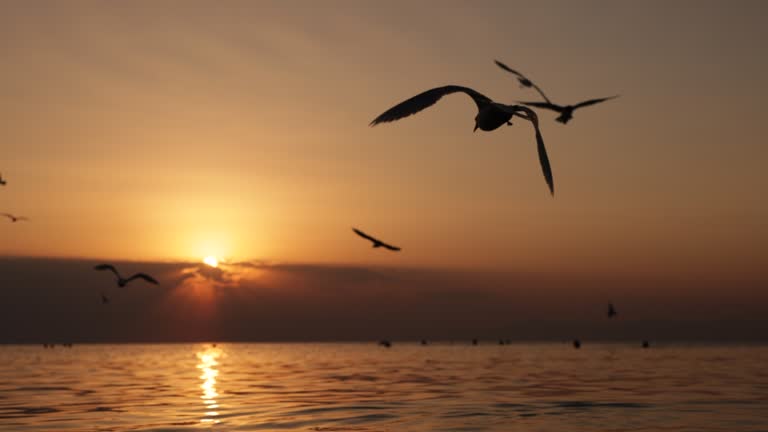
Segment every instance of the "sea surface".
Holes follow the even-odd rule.
[[[76,345],[71,348],[9,345],[0,346],[0,430],[17,431],[173,431],[177,430],[328,431],[768,431],[768,346],[661,345],[642,350],[639,345],[585,343],[579,351],[566,344],[524,344],[498,345],[489,341],[475,346],[465,343],[421,345],[396,341],[390,349],[373,344],[226,344]]]

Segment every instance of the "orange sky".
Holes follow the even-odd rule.
[[[206,255],[285,262],[594,273],[609,272],[765,278],[768,261],[768,183],[765,108],[768,61],[764,54],[766,2],[543,2],[408,2],[377,4],[366,2],[140,2],[16,2],[0,4],[0,171],[9,183],[0,190],[0,211],[30,216],[31,223],[0,223],[0,254],[136,260],[197,260]],[[493,65],[494,57],[526,73],[556,101],[567,103],[619,93],[622,98],[577,112],[569,125],[556,124],[553,113],[540,113],[555,179],[556,195],[551,199],[541,176],[530,129],[523,124],[489,133],[472,131],[475,106],[463,95],[452,96],[414,117],[372,128],[367,123],[392,105],[429,88],[449,84],[466,85],[502,102],[538,99]],[[404,248],[400,255],[373,251],[350,232],[353,225]]]

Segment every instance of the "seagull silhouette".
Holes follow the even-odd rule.
[[[528,102],[524,101],[519,101],[519,103],[529,106],[551,110],[561,114],[555,120],[566,125],[573,117],[573,113],[576,109],[596,104],[619,97],[619,95],[588,100],[572,105],[559,105],[552,102],[544,93],[540,88],[527,78],[515,70],[510,68],[497,60],[494,62],[502,69],[515,75],[520,83],[522,87],[534,88],[544,98],[545,102],[540,102],[532,101]]]
[[[369,126],[374,126],[380,123],[391,122],[417,113],[433,105],[444,96],[454,93],[461,92],[470,96],[476,104],[478,112],[475,118],[475,125],[474,130],[492,131],[503,125],[512,125],[510,120],[514,116],[522,118],[531,122],[535,130],[539,159],[545,179],[552,195],[554,195],[554,184],[550,165],[539,126],[538,117],[534,111],[524,105],[507,105],[495,102],[478,92],[470,88],[454,85],[449,85],[428,90],[394,106],[380,115],[371,122]]]
[[[608,318],[611,318],[617,315],[617,313],[612,303],[609,303],[608,308],[607,314]]]
[[[113,272],[117,278],[117,283],[119,287],[124,287],[133,280],[138,279],[142,279],[150,283],[154,284],[158,284],[158,281],[146,274],[142,273],[137,273],[128,278],[123,278],[114,266],[107,264],[101,264],[94,267],[95,270],[109,270]]]
[[[400,251],[401,248],[394,246],[388,244],[383,242],[382,241],[370,236],[359,230],[355,228],[352,228],[355,233],[361,237],[370,241],[373,242],[372,248],[376,248],[383,247],[392,251]]]
[[[11,214],[7,213],[0,213],[0,215],[7,217],[12,223],[14,223],[20,221],[29,221],[29,218],[21,216],[15,216]]]
[[[544,101],[550,102],[550,100],[539,87],[535,84],[529,79],[519,72],[511,68],[505,64],[497,60],[494,60],[497,66],[501,68],[506,71],[516,75],[521,87],[526,88],[533,88],[546,100]]]

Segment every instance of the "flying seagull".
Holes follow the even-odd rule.
[[[514,116],[530,121],[534,126],[540,164],[546,181],[552,195],[554,195],[554,184],[550,165],[539,126],[538,118],[534,111],[524,105],[507,105],[495,102],[489,98],[470,88],[454,85],[449,85],[428,90],[394,106],[380,115],[371,122],[369,126],[374,126],[380,123],[391,122],[414,114],[433,105],[444,96],[454,93],[461,92],[470,96],[477,106],[478,112],[475,118],[475,125],[474,130],[492,131],[503,125],[512,125],[510,120]]]
[[[114,266],[107,264],[101,264],[94,267],[95,270],[109,270],[113,272],[117,278],[117,283],[119,287],[124,287],[133,280],[138,279],[142,279],[150,283],[154,284],[158,284],[158,281],[146,274],[142,273],[137,273],[132,276],[128,278],[123,278]]]
[[[594,99],[581,102],[574,105],[559,105],[554,103],[546,96],[542,90],[531,81],[515,70],[496,60],[495,63],[502,69],[515,75],[523,87],[532,87],[537,90],[540,95],[544,98],[544,102],[531,101],[531,102],[520,101],[518,102],[528,106],[552,110],[561,114],[555,119],[559,122],[566,124],[572,119],[574,110],[606,101],[612,99],[616,98],[620,95]]]
[[[569,105],[563,106],[551,103],[552,102],[528,102],[524,101],[518,102],[526,105],[555,111],[561,114],[556,119],[556,121],[567,124],[569,120],[573,118],[573,111],[576,109],[592,105],[612,99],[616,98],[620,95],[616,95],[608,97],[588,100],[574,105]]]
[[[504,70],[513,74],[516,75],[521,87],[528,88],[533,88],[546,100],[544,101],[550,102],[550,100],[539,87],[521,73],[511,68],[505,64],[497,60],[494,60],[497,66],[498,66]]]
[[[611,318],[617,315],[617,313],[612,303],[609,303],[608,308],[607,314],[608,318]]]
[[[13,223],[20,221],[29,221],[29,218],[21,216],[15,216],[11,214],[7,213],[0,213],[2,216],[6,217]]]
[[[387,244],[375,238],[370,236],[359,230],[355,228],[352,228],[355,233],[361,237],[370,241],[373,242],[372,248],[383,247],[392,251],[400,251],[401,248]]]

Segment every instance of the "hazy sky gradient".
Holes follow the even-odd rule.
[[[0,223],[0,256],[77,257],[182,263],[212,254],[233,261],[255,260],[337,266],[376,267],[563,275],[643,277],[683,279],[690,299],[701,293],[695,281],[751,281],[739,287],[759,298],[768,282],[768,145],[764,103],[768,99],[765,19],[768,3],[691,1],[407,2],[33,2],[19,1],[0,4],[0,171],[9,183],[0,190],[0,211],[30,216],[31,223]],[[538,99],[492,63],[495,57],[528,75],[556,102],[569,103],[621,93],[621,98],[578,111],[567,127],[554,121],[556,114],[540,111],[557,193],[551,199],[541,174],[531,130],[524,122],[489,133],[472,131],[475,107],[465,95],[451,95],[417,116],[371,128],[367,124],[387,108],[424,90],[449,83],[469,86],[501,102]],[[350,232],[353,225],[404,248],[400,254],[376,252]],[[713,302],[732,285],[706,285]],[[661,287],[644,287],[662,298]]]

